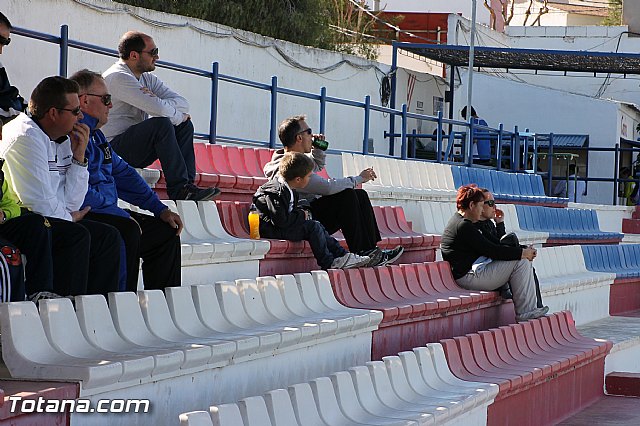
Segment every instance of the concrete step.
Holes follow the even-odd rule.
[[[606,375],[605,380],[605,390],[607,394],[612,395],[632,397],[640,397],[640,373],[613,372]]]

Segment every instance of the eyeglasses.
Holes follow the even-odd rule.
[[[296,134],[300,134],[307,133],[308,135],[312,135],[312,130],[311,128],[307,128],[307,129],[301,131]]]
[[[73,109],[63,108],[55,108],[59,110],[67,111],[71,112],[74,116],[78,116],[81,112],[81,110],[80,106],[77,107]]]
[[[485,203],[484,204],[490,207],[494,207],[496,205],[495,200],[487,200],[483,202]]]
[[[87,96],[91,96],[98,97],[100,98],[103,105],[107,106],[111,104],[112,102],[112,95],[110,94],[106,94],[102,95],[86,93]]]
[[[147,53],[151,56],[157,56],[159,52],[159,50],[157,47],[147,51],[143,50],[139,51],[139,53]]]
[[[0,36],[0,45],[5,46],[9,45],[11,41],[11,39],[10,38],[6,38],[2,36]]]

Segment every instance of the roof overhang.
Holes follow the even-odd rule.
[[[474,67],[482,68],[522,69],[569,72],[608,73],[619,74],[640,74],[640,54],[581,51],[572,51],[529,49],[519,49],[500,47],[490,47],[480,46],[474,48]],[[451,45],[439,45],[393,42],[394,47],[446,64],[456,66],[468,66],[469,56],[469,46]]]

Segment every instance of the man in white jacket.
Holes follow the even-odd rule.
[[[103,128],[103,132],[116,152],[133,167],[147,167],[159,158],[166,181],[168,194],[171,199],[182,199],[198,201],[210,200],[221,192],[216,188],[201,188],[194,185],[196,171],[193,143],[194,129],[189,112],[189,105],[186,99],[173,91],[151,72],[155,70],[155,63],[159,58],[158,49],[152,38],[144,33],[131,31],[121,37],[118,48],[120,60],[102,74],[112,96],[112,107],[109,121]]]
[[[22,206],[47,218],[50,224],[54,259],[54,281],[60,283],[67,280],[67,286],[64,290],[56,289],[61,295],[102,294],[118,290],[119,252],[121,241],[117,230],[111,226],[83,219],[90,208],[79,210],[84,200],[88,185],[88,175],[85,151],[89,136],[88,126],[77,122],[82,116],[78,94],[79,90],[78,84],[63,77],[48,77],[41,81],[33,91],[29,104],[30,117],[22,112],[3,128],[2,140],[0,144],[0,157],[5,159],[4,169],[7,182],[11,185]]]

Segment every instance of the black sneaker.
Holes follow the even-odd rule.
[[[28,296],[27,295],[27,300],[36,303],[40,300],[47,299],[53,299],[62,298],[63,296],[57,294],[52,292],[45,291],[41,291],[35,293]]]
[[[513,299],[513,295],[511,291],[510,286],[507,284],[506,284],[499,288],[500,295],[502,299],[508,300]]]
[[[186,184],[182,189],[178,191],[177,195],[171,199],[178,200],[204,201],[208,201],[219,195],[221,192],[217,187],[201,188],[193,184]]]
[[[383,251],[376,247],[374,249],[362,251],[356,254],[363,256],[368,256],[371,260],[363,267],[372,267],[379,266],[384,259],[384,255]]]
[[[380,264],[380,266],[385,266],[383,265],[391,264],[396,261],[397,261],[399,257],[403,254],[404,250],[403,246],[398,246],[393,249],[389,250],[384,250],[382,251],[383,255],[383,260]]]

